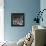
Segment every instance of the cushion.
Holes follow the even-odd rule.
[[[17,46],[23,46],[25,37],[23,38],[22,38],[17,42]]]

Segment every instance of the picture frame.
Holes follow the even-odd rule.
[[[24,13],[11,13],[11,26],[24,26]]]

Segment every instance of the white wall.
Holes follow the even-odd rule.
[[[4,41],[4,0],[0,0],[0,42]]]

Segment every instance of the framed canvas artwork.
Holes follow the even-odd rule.
[[[11,26],[24,26],[24,13],[11,13]]]

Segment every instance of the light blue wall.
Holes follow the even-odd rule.
[[[40,10],[43,11],[41,10],[46,9],[46,0],[41,0],[40,3]],[[40,25],[41,25],[46,27],[46,10],[44,11],[42,17],[43,15],[43,23],[41,20]]]
[[[35,14],[38,10],[39,12],[40,6],[40,1],[38,0],[5,0],[4,3],[5,1],[4,6],[5,4],[4,11],[4,16],[5,14],[4,19],[4,29],[5,27],[4,32],[5,38],[4,36],[5,40],[10,41],[17,41],[21,38],[23,37],[31,30],[33,22],[34,17],[36,17],[36,14]],[[23,27],[11,27],[11,15],[12,11],[13,13],[17,13],[20,12],[21,14],[21,12],[24,13],[25,13],[25,26]]]

